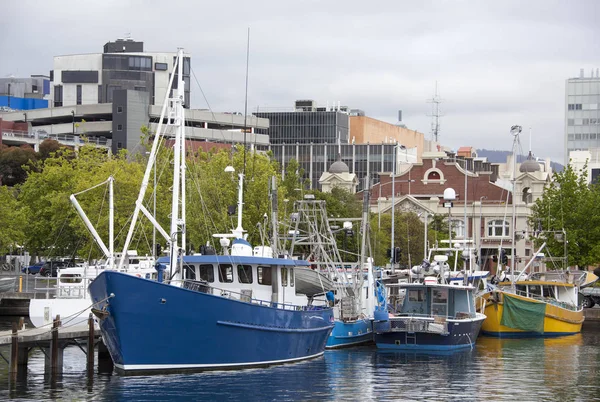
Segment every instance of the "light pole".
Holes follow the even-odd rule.
[[[443,195],[444,199],[444,207],[449,209],[448,210],[448,214],[449,238],[448,240],[449,244],[449,248],[451,248],[451,233],[452,229],[451,220],[451,209],[453,205],[453,202],[456,198],[456,193],[454,189],[452,188],[446,188],[444,191]]]
[[[482,250],[481,252],[482,246],[481,232],[483,220],[482,219],[482,201],[488,197],[486,196],[481,196],[480,199],[480,215],[478,233],[478,241],[479,245],[478,252],[478,263],[481,270],[482,258]],[[485,232],[485,228],[484,226],[484,230]]]
[[[392,182],[392,196],[391,227],[391,263],[392,273],[395,273],[395,233],[394,235],[395,227],[395,184],[396,162],[398,143],[394,147],[393,163],[392,170],[392,176],[391,174]]]
[[[75,111],[73,110],[71,111],[72,117],[72,127],[73,137],[75,134],[75,120],[74,122]]]

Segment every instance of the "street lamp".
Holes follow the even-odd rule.
[[[72,127],[73,137],[75,134],[75,120],[74,122],[75,111],[73,110],[71,111],[72,117]]]
[[[451,209],[453,205],[453,202],[456,198],[456,193],[454,189],[452,188],[446,188],[444,191],[443,195],[444,199],[444,207],[449,209],[448,210],[448,215],[449,237],[449,247],[451,247],[451,232],[452,228],[451,223]]]
[[[481,270],[481,266],[482,262],[482,255],[481,251],[482,247],[481,234],[481,227],[483,222],[482,219],[482,201],[488,197],[486,196],[481,196],[480,199],[480,216],[478,232],[479,233],[478,238],[479,238],[478,263]],[[485,231],[485,225],[484,227],[484,233]]]

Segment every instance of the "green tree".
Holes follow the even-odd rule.
[[[0,186],[0,253],[5,253],[9,251],[12,246],[19,245],[23,245],[25,238],[24,232],[25,220],[21,210],[18,206],[16,195],[16,189],[5,186]]]
[[[533,204],[530,225],[540,235],[535,241],[538,248],[545,240],[549,253],[556,257],[564,257],[564,239],[554,235],[566,231],[568,266],[576,265],[580,267],[600,262],[600,214],[597,207],[600,202],[600,189],[597,184],[587,185],[587,166],[578,173],[569,165],[561,172],[555,173],[552,181],[545,189],[541,197]]]

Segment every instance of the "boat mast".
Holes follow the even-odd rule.
[[[169,100],[175,74],[172,74],[166,92],[160,117],[145,171],[133,214],[130,225],[123,248],[123,250],[117,269],[123,266],[127,253],[128,248],[131,242],[140,211],[151,221],[154,226],[169,244],[171,242],[171,238],[168,233],[164,230],[149,211],[144,207],[143,202],[146,191],[149,184],[149,178],[156,160],[157,151],[160,140],[163,135],[163,122],[166,116],[167,109],[170,103]],[[178,54],[178,58],[175,63],[177,66],[181,61]]]
[[[182,271],[176,268],[179,256],[185,254],[185,214],[185,182],[182,181],[185,179],[185,135],[184,112],[183,104],[184,100],[183,59],[183,50],[178,48],[177,65],[177,96],[172,99],[174,110],[174,124],[176,128],[176,132],[174,148],[174,165],[173,178],[172,201],[171,223],[170,234],[171,239],[170,262],[170,275],[171,279],[176,281],[183,278]],[[180,246],[178,242],[178,234],[181,233],[182,244]]]
[[[271,200],[272,204],[271,211],[272,239],[271,243],[275,253],[279,254],[280,252],[278,230],[278,202],[277,181],[276,176],[272,176],[271,181]]]
[[[516,253],[516,183],[516,174],[517,145],[519,141],[519,135],[522,130],[522,126],[515,125],[511,127],[511,133],[514,137],[513,142],[513,164],[512,187],[512,225],[512,231],[511,270],[511,278],[513,290],[514,292],[515,284],[514,275],[516,260],[517,262]]]

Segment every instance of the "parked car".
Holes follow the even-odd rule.
[[[592,308],[596,304],[600,304],[600,287],[586,287],[581,289],[580,293],[582,297],[582,304],[584,308]]]
[[[500,273],[499,280],[502,281],[509,281],[516,280],[518,277],[520,281],[522,280],[526,280],[529,278],[528,277],[527,273],[523,273],[519,278],[519,276],[521,273],[521,271],[515,271],[513,276],[510,271],[503,271]]]
[[[40,271],[40,270],[44,264],[44,262],[43,261],[31,265],[29,266],[24,267],[21,269],[23,273],[26,273],[34,275],[34,274],[38,274]]]
[[[39,271],[39,275],[47,277],[56,277],[59,269],[69,267],[73,267],[76,265],[70,261],[46,261],[43,265]]]

